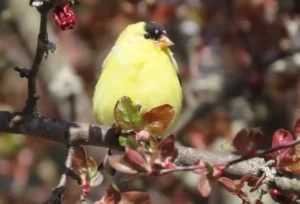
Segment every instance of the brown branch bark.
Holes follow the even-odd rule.
[[[78,123],[69,121],[58,120],[46,117],[36,113],[37,114],[30,115],[22,113],[18,113],[0,112],[0,132],[7,132],[19,134],[23,134],[38,137],[62,143],[67,145],[73,143],[85,145],[89,145],[107,147],[114,149],[122,149],[118,144],[118,136],[122,134],[127,134],[126,132],[122,132],[120,129],[114,128],[109,128],[102,126],[82,123]]]
[[[1,111],[0,114],[0,132],[5,132],[29,135],[66,144],[73,143],[83,145],[88,145],[106,147],[118,150],[122,150],[118,142],[118,136],[128,134],[128,132],[123,132],[119,128],[107,127],[93,124],[79,123],[61,120],[57,120],[37,114],[31,115],[25,115],[22,113],[13,113]],[[227,162],[237,158],[237,156],[223,154],[219,154],[196,149],[178,146],[179,151],[179,155],[176,161],[176,165],[182,166],[193,165],[197,160],[201,159],[215,164]],[[260,168],[265,165],[266,162],[261,158],[254,158],[237,163],[228,167],[225,171],[225,176],[238,179],[247,174],[258,175]],[[291,193],[300,194],[300,178],[295,177],[291,178],[284,176],[276,176],[274,183],[271,184],[272,188],[276,188]]]
[[[50,9],[48,9],[40,11],[40,17],[41,15],[40,22],[40,30],[39,32],[36,53],[30,73],[27,77],[28,79],[28,97],[26,105],[24,112],[29,113],[36,111],[37,100],[39,99],[36,88],[36,80],[38,71],[43,58],[46,51],[45,46],[48,42],[47,23],[47,18],[49,10]]]

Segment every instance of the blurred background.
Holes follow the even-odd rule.
[[[178,142],[184,145],[206,150],[220,152],[224,142],[231,140],[237,131],[244,127],[260,127],[265,134],[264,140],[258,148],[270,147],[272,134],[278,128],[291,129],[294,121],[299,117],[300,95],[299,73],[300,69],[300,0],[107,0],[81,0],[81,5],[74,7],[77,20],[74,30],[62,31],[58,29],[51,14],[49,18],[49,38],[58,46],[54,54],[50,53],[44,61],[39,72],[38,89],[41,98],[38,102],[38,109],[44,115],[58,119],[73,120],[81,122],[94,123],[91,100],[102,63],[121,31],[129,24],[144,20],[152,20],[164,26],[175,45],[172,49],[178,62],[185,96],[182,118],[176,130]],[[67,154],[65,146],[53,142],[27,136],[0,133],[0,204],[12,203],[35,204],[42,203],[50,197],[52,188],[56,186],[64,169],[64,161]],[[38,12],[25,1],[15,0],[0,0],[0,110],[20,111],[24,107],[27,96],[27,81],[19,77],[18,73],[13,70],[14,66],[30,68],[35,51],[39,20]],[[215,185],[209,198],[202,198],[198,190],[199,175],[192,173],[177,173],[160,177],[143,178],[125,183],[118,184],[121,190],[137,190],[149,192],[154,203],[242,203],[239,199],[234,198]],[[112,178],[105,175],[105,183],[98,187],[93,188],[88,198],[88,203],[101,199],[108,183],[117,182],[121,175]],[[80,195],[80,189],[75,181],[69,180],[63,203],[76,203]],[[98,147],[87,147],[88,153],[99,163],[102,159],[106,150]],[[264,203],[274,203],[267,196]]]

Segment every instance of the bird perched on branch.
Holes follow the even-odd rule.
[[[182,106],[182,91],[178,74],[178,69],[177,64],[169,47],[173,45],[172,41],[168,38],[165,30],[160,26],[153,22],[140,22],[128,26],[119,36],[114,46],[108,55],[103,64],[100,77],[96,86],[93,99],[93,109],[94,115],[98,123],[105,125],[110,126],[114,123],[114,108],[117,102],[121,97],[126,96],[130,97],[135,103],[142,105],[142,111],[148,111],[155,107],[167,104],[171,105],[175,111],[174,117],[167,129],[163,132],[162,136],[170,134],[175,127],[180,115]]]

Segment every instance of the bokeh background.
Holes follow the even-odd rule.
[[[54,54],[50,53],[41,66],[38,83],[38,90],[41,97],[38,103],[38,109],[44,115],[58,119],[73,120],[90,123],[95,123],[92,113],[91,98],[101,65],[121,31],[129,24],[144,20],[152,20],[164,26],[175,45],[172,49],[178,62],[185,96],[182,118],[176,130],[178,142],[197,148],[212,151],[222,151],[222,143],[231,140],[236,132],[244,127],[260,127],[265,134],[264,141],[260,144],[260,148],[270,147],[272,134],[278,128],[290,129],[295,119],[299,117],[300,97],[299,71],[300,67],[300,0],[108,0],[81,0],[81,5],[74,7],[77,20],[75,29],[63,32],[57,28],[51,14],[49,18],[49,37],[58,47]],[[64,161],[67,154],[65,146],[53,142],[40,139],[34,137],[0,133],[0,204],[13,203],[42,203],[50,197],[52,188],[56,186],[64,169]],[[38,12],[29,5],[28,1],[14,0],[0,0],[0,110],[21,111],[26,102],[27,92],[27,81],[23,79],[13,70],[14,66],[30,68],[34,55],[39,22]],[[200,196],[197,185],[200,176],[192,173],[177,173],[161,177],[142,178],[134,181],[119,184],[120,190],[135,190],[146,191],[151,194],[154,203],[240,203],[217,186],[213,186],[212,196],[205,199]],[[64,203],[76,203],[80,195],[80,189],[74,181],[69,179],[65,196]],[[106,183],[117,182],[121,175],[112,178],[105,175],[105,184],[93,189],[89,196],[88,203],[101,199],[105,191]],[[98,163],[102,160],[105,150],[98,147],[87,147],[88,152]],[[267,196],[265,203],[273,203]]]

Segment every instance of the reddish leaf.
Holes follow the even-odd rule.
[[[171,159],[168,161],[173,161],[177,158],[178,154],[178,150],[175,146],[175,139],[174,135],[170,135],[172,136],[169,136],[160,142],[158,146],[158,150],[160,151],[160,156],[162,159],[169,158]]]
[[[251,177],[252,179],[252,175],[251,174],[247,174],[245,175],[241,178],[240,183],[244,183],[250,179]]]
[[[216,178],[218,178],[222,176],[223,174],[223,170],[225,167],[225,165],[214,165],[213,167],[213,171],[212,176]]]
[[[170,169],[172,169],[176,167],[176,165],[174,163],[170,162],[165,162],[165,168]]]
[[[236,185],[231,179],[224,177],[222,177],[218,179],[218,183],[225,189],[230,192],[234,193],[236,190],[235,184]]]
[[[279,162],[278,166],[281,167],[286,167],[290,165],[292,165],[296,163],[299,163],[300,161],[300,157],[295,155],[291,155],[293,156],[286,156],[280,159]]]
[[[249,134],[249,140],[252,142],[256,143],[262,141],[262,140],[264,136],[260,129],[258,128],[251,128]]]
[[[74,153],[73,161],[72,162],[73,168],[77,169],[79,172],[82,168],[87,169],[87,158],[88,160],[87,155],[85,149],[81,146],[77,146],[75,147],[74,148],[75,152]]]
[[[249,179],[247,183],[249,185],[247,186],[254,187],[259,179],[260,178],[258,178],[253,177]]]
[[[149,204],[150,202],[150,195],[147,193],[143,192],[131,191],[132,192],[127,192],[121,193],[121,201],[117,204]]]
[[[95,204],[139,204],[149,204],[150,202],[150,197],[148,193],[133,191],[128,192],[120,193],[118,189],[112,185],[109,185],[107,188],[106,194],[105,195],[101,200],[94,203]]]
[[[294,195],[292,194],[287,194],[283,193],[278,190],[274,189],[270,189],[269,192],[273,200],[279,203],[291,203],[293,199]]]
[[[165,130],[172,120],[174,116],[175,112],[172,106],[165,104],[166,105],[159,106],[152,109],[148,112],[145,112],[142,116],[143,122],[145,126],[145,128],[143,128],[153,134],[160,134]]]
[[[294,132],[296,136],[296,140],[297,138],[299,141],[300,137],[300,119],[298,119],[295,124],[294,127]],[[299,144],[295,146],[295,154],[298,156],[300,156],[300,146]]]
[[[121,193],[117,190],[115,189],[113,185],[109,185],[107,188],[106,194],[104,198],[104,200],[105,204],[115,204],[120,202],[121,200]]]
[[[129,164],[133,168],[140,172],[149,172],[151,169],[150,165],[147,162],[139,153],[132,149],[128,148],[127,147],[123,158],[125,162]]]
[[[244,186],[244,184],[245,182],[250,180],[252,177],[252,175],[248,174],[245,175],[241,178],[240,183],[236,184],[236,189],[237,191],[241,191],[241,190]]]
[[[206,176],[203,175],[200,180],[198,185],[198,189],[200,193],[204,198],[208,197],[211,191],[211,187],[209,181]]]
[[[272,142],[272,147],[274,147],[286,144],[293,141],[294,140],[290,132],[286,130],[282,129],[278,129],[273,135]],[[284,148],[273,153],[281,158],[282,158],[289,155],[293,155],[294,153],[294,147],[290,147],[288,148]]]
[[[300,144],[296,145],[295,145],[294,149],[295,155],[300,157]],[[300,139],[299,137],[298,141]]]
[[[247,153],[249,145],[250,145],[248,134],[249,133],[247,129],[244,128],[240,130],[235,137],[233,141],[233,145],[239,152],[243,154],[246,153]]]
[[[111,166],[118,171],[129,174],[137,174],[138,172],[138,171],[125,162],[122,156],[120,155],[112,155],[108,157],[108,160]]]
[[[139,108],[129,97],[125,96],[124,96],[118,100],[115,106],[114,111],[114,116],[117,123],[120,127],[126,130],[136,130],[142,127],[142,119],[141,114]]]
[[[97,171],[97,168],[98,166],[94,159],[92,157],[88,157],[87,160],[88,167],[91,172],[96,171]]]
[[[300,163],[298,162],[297,162],[293,163],[293,164],[286,167],[289,171],[294,172],[292,173],[300,174]]]
[[[254,187],[250,189],[250,192],[253,192],[258,189],[259,186],[261,186],[263,179],[264,181],[265,175],[263,174],[257,181]]]
[[[294,132],[297,138],[300,138],[300,119],[298,119],[295,124],[294,127]]]
[[[88,158],[85,149],[81,146],[76,146],[78,147],[74,147],[74,156],[72,162],[73,167],[78,170],[79,174],[80,173],[79,177],[80,176],[82,182],[81,187],[82,187],[83,195],[86,196],[90,189],[90,173],[88,169]],[[92,163],[91,165],[93,165]]]

